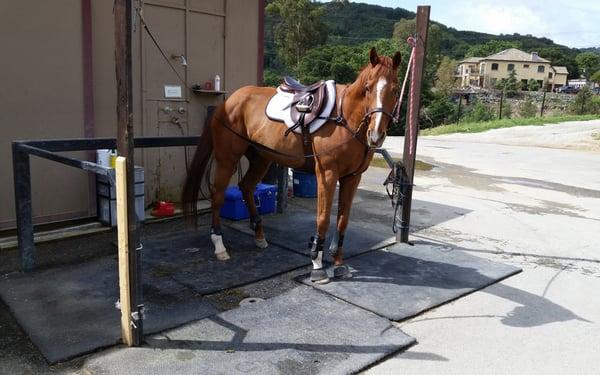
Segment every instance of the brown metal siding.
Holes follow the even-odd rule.
[[[63,0],[58,7],[57,2],[33,1],[3,1],[0,7],[0,46],[3,56],[0,60],[0,124],[1,128],[0,145],[0,174],[4,177],[0,186],[0,199],[3,208],[0,212],[0,227],[14,226],[14,195],[13,190],[10,141],[16,139],[82,137],[84,133],[83,80],[80,0]],[[86,215],[88,208],[88,182],[86,174],[70,168],[35,158],[31,159],[33,210],[36,221]],[[78,153],[77,157],[83,157],[83,153]]]
[[[83,67],[81,0],[63,0],[59,2],[22,1],[4,2],[0,6],[0,44],[4,58],[0,60],[0,147],[0,173],[5,177],[0,184],[0,201],[4,204],[0,214],[0,229],[14,227],[14,211],[10,141],[16,139],[66,138],[84,136]],[[188,61],[187,81],[189,85],[212,79],[216,73],[221,75],[223,89],[231,92],[244,85],[257,84],[259,0],[146,0],[146,17],[168,53],[184,50]],[[36,222],[87,216],[91,214],[89,205],[88,178],[84,172],[32,157],[32,173],[34,212]],[[115,137],[116,131],[112,1],[92,1],[92,17],[94,133],[98,137]],[[143,58],[158,56],[138,25],[134,38],[134,118],[136,135],[154,135],[152,129],[158,129],[156,117],[148,116],[149,111],[156,111],[157,107],[149,108],[149,99],[161,93],[163,85],[177,83],[161,68],[155,77],[149,69],[165,62],[157,60],[150,63]],[[222,97],[187,93],[187,121],[184,134],[199,134],[202,130],[207,105],[214,105],[222,102]],[[185,169],[183,150],[171,150],[164,154],[170,161],[168,170],[162,172],[161,178],[170,183],[175,190],[181,185]],[[136,164],[147,165],[147,191],[157,191],[151,169],[156,165],[158,150],[136,150]],[[162,24],[170,20],[176,23],[177,34]],[[159,135],[176,135],[175,128],[168,127]],[[77,157],[85,158],[85,153],[76,153]],[[171,191],[171,196],[178,196],[177,191]],[[185,27],[185,13],[189,19]]]

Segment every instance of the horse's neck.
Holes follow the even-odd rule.
[[[366,113],[366,107],[364,103],[365,97],[362,90],[361,84],[357,81],[355,81],[344,89],[341,106],[342,106],[343,115],[347,122],[349,127],[354,130],[357,130],[361,121]]]

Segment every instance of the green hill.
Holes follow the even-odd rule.
[[[327,9],[324,13],[323,20],[328,29],[328,35],[327,44],[357,45],[373,40],[391,37],[394,29],[394,24],[401,19],[413,19],[416,13],[400,8],[392,8],[360,3],[330,2],[321,4]],[[470,47],[486,43],[491,40],[497,40],[515,43],[517,47],[525,51],[537,51],[541,56],[550,60],[556,65],[565,65],[569,70],[571,76],[578,76],[579,72],[575,63],[575,57],[581,50],[557,44],[547,38],[540,38],[529,35],[496,35],[470,31],[457,30],[439,23],[433,22],[441,28],[440,53],[455,59],[464,58],[468,53]],[[267,14],[265,20],[265,67],[275,71],[285,70],[276,55],[273,31],[278,21],[277,17]]]

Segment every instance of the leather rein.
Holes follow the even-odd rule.
[[[354,140],[362,144],[365,148],[363,158],[357,170],[349,174],[354,176],[363,173],[369,166],[363,167],[370,152],[373,152],[377,147],[370,146],[366,141],[358,137],[366,124],[368,124],[371,116],[375,113],[382,113],[389,117],[393,122],[395,119],[394,113],[400,108],[398,102],[391,113],[380,107],[368,109],[363,116],[356,131],[352,130],[343,114],[343,101],[345,97],[346,89],[350,86],[346,86],[342,92],[337,112],[339,114],[335,117],[316,117],[319,119],[324,119],[335,122],[337,126],[341,126],[350,132],[351,136],[349,139],[320,152],[315,152],[301,156],[293,155],[281,152],[254,141],[226,125],[224,121],[220,121],[226,129],[258,149],[284,158],[297,160],[302,158],[307,159],[314,158],[329,153],[338,148]]]

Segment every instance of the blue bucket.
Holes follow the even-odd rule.
[[[314,174],[293,170],[293,190],[294,196],[299,197],[303,197],[312,198],[317,197],[317,182],[316,177]]]
[[[233,220],[241,220],[249,218],[249,213],[241,192],[238,186],[231,186],[226,189],[224,203],[221,208],[220,215],[222,217]],[[254,195],[255,204],[259,214],[267,214],[275,212],[276,208],[277,188],[275,185],[271,185],[259,183],[256,188]]]

